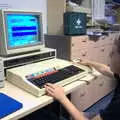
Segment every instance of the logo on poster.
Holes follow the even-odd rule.
[[[78,28],[82,28],[81,23],[82,23],[80,19],[77,19],[75,28],[78,29]]]

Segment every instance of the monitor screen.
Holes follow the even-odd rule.
[[[0,32],[1,36],[0,37],[1,41],[0,48],[0,55],[4,55],[5,56],[9,55],[22,53],[34,51],[40,51],[40,49],[44,46],[43,41],[43,36],[42,13],[37,11],[33,11],[9,10],[0,10]]]
[[[6,24],[7,32],[8,48],[21,47],[25,46],[32,45],[39,43],[40,39],[40,35],[39,31],[40,32],[39,28],[40,28],[39,20],[38,16],[34,15],[24,14],[26,15],[18,14],[7,14],[6,17]]]

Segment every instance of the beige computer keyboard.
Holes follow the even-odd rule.
[[[39,62],[26,65],[9,69],[6,72],[6,74],[7,80],[23,89],[28,92],[36,96],[40,96],[46,93],[43,87],[42,86],[44,81],[47,82],[51,82],[57,84],[61,86],[65,86],[77,80],[79,80],[84,77],[88,74],[89,70],[87,67],[81,65],[77,66],[72,64],[72,62],[55,58],[53,59],[51,59]],[[64,74],[69,74],[66,78],[66,75],[64,80],[62,73],[60,75],[58,72],[63,70],[64,67],[67,71],[66,67],[67,68],[72,66],[72,72],[70,74],[69,71],[66,73]],[[58,74],[59,78],[53,75],[52,77],[54,78],[52,81],[52,78],[48,76],[53,74],[55,73]],[[58,79],[59,81],[54,81],[55,78]],[[48,77],[46,81],[46,76]],[[78,73],[73,73],[76,72]]]

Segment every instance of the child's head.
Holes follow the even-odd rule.
[[[114,42],[111,53],[110,52],[111,61],[110,65],[111,69],[114,73],[116,73],[120,74],[120,33],[116,33],[115,35],[114,33]]]

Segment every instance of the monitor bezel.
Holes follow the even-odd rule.
[[[4,17],[5,25],[6,37],[7,49],[10,50],[11,49],[15,49],[27,47],[39,45],[43,44],[42,38],[43,34],[42,31],[43,33],[42,24],[42,14],[39,12],[33,12],[19,11],[4,11]],[[8,34],[7,23],[6,19],[7,15],[9,15],[10,14],[16,14],[27,15],[31,15],[40,16],[38,18],[41,23],[39,25],[40,30],[39,28],[40,32],[39,33],[40,36],[38,36],[39,38],[39,42],[35,44],[25,45],[14,47],[9,47],[8,43],[9,45]]]
[[[4,48],[1,48],[5,50],[1,50],[4,52],[0,54],[6,56],[8,56],[9,55],[22,53],[34,51],[40,51],[40,49],[44,47],[43,32],[43,26],[42,17],[42,13],[39,11],[33,11],[17,10],[2,10],[2,15],[3,19],[2,23],[3,21],[2,25],[3,23],[3,33],[2,31],[3,35],[3,39],[5,39],[1,41],[5,44],[1,46]],[[39,42],[35,44],[25,45],[17,47],[9,47],[8,42],[9,42],[8,37],[8,33],[6,19],[6,15],[7,15],[9,14],[22,14],[26,15],[24,14],[29,15],[38,15],[39,18],[38,18],[40,22],[40,26],[39,24],[40,28],[40,34],[39,32],[40,36],[40,40]]]

